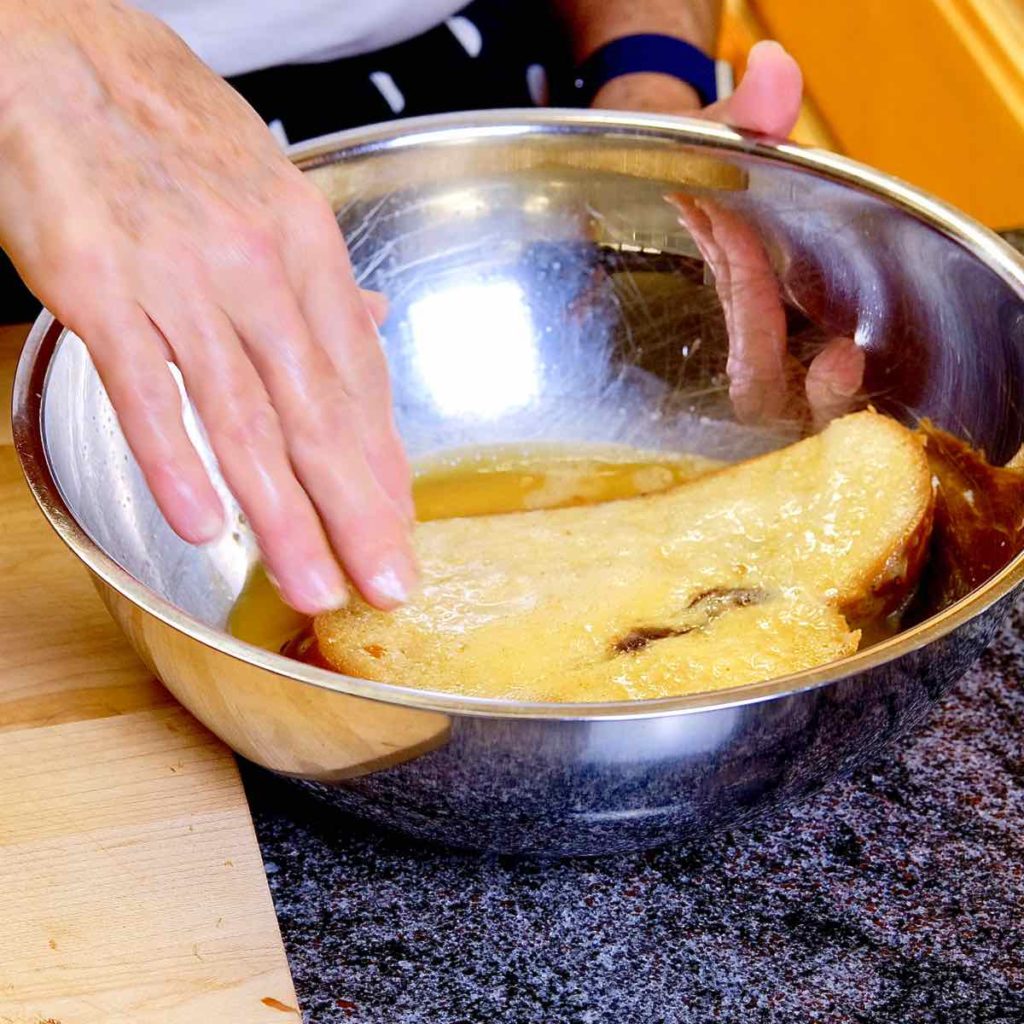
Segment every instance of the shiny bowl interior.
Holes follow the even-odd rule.
[[[827,154],[746,138],[719,126],[667,118],[532,111],[446,116],[345,133],[297,148],[293,157],[332,199],[361,284],[387,293],[392,311],[384,332],[400,430],[413,458],[470,445],[545,441],[615,443],[734,459],[776,448],[820,427],[802,376],[832,339],[849,338],[864,354],[864,378],[849,407],[871,404],[913,426],[926,418],[1005,463],[1024,443],[1024,263],[995,236],[936,201],[871,170]],[[716,751],[724,717],[751,708],[861,679],[860,700],[875,692],[867,678],[903,661],[935,691],[992,630],[988,619],[1022,580],[1019,557],[971,594],[848,660],[788,678],[717,693],[616,705],[524,705],[459,697],[333,675],[242,644],[225,633],[226,618],[257,556],[252,537],[220,480],[198,424],[186,405],[188,426],[234,516],[234,527],[216,544],[193,549],[169,531],[146,488],[82,343],[44,313],[25,350],[15,394],[15,436],[30,483],[49,519],[94,575],[108,604],[137,647],[184,703],[240,752],[274,770],[348,792],[339,800],[401,827],[450,841],[496,848],[586,852],[661,841],[729,815],[697,808],[662,825],[566,826],[547,842],[526,825],[522,806],[475,842],[468,822],[473,793],[430,824],[440,781],[401,813],[380,794],[389,770],[438,757],[493,760],[496,748],[524,752],[510,722],[563,725],[557,771],[587,764],[586,723],[675,721],[672,743],[657,742],[659,762]],[[765,343],[788,343],[796,381],[759,413],[735,389],[737,353]],[[344,700],[346,726],[368,749],[335,757],[331,749],[353,745],[311,725],[329,700]],[[941,672],[920,658],[954,637],[959,655]],[[839,747],[803,780],[820,780],[849,760]],[[433,716],[429,742],[406,725],[417,714]],[[447,787],[475,785],[465,772],[451,770]],[[776,791],[765,785],[763,796],[734,805],[739,815]],[[506,721],[486,739],[478,720]],[[369,777],[377,779],[356,802],[350,796]],[[705,225],[698,239],[684,211]]]

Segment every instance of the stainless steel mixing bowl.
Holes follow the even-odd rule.
[[[641,116],[529,111],[446,116],[350,132],[299,147],[293,156],[333,200],[361,281],[390,295],[393,311],[385,332],[401,430],[414,457],[466,443],[599,440],[736,458],[779,445],[812,427],[801,386],[766,421],[738,403],[736,357],[783,331],[798,366],[834,337],[852,338],[865,357],[862,397],[911,424],[926,416],[1005,462],[1024,442],[1024,263],[995,236],[940,203],[874,171],[827,154],[746,138],[713,124]],[[598,705],[533,705],[470,699],[333,675],[246,645],[227,635],[223,625],[256,555],[244,523],[207,549],[190,548],[169,531],[148,494],[81,342],[45,313],[34,327],[19,368],[15,394],[15,437],[28,480],[47,518],[93,576],[104,601],[139,653],[180,701],[240,754],[311,789],[332,804],[435,841],[494,850],[586,854],[643,847],[693,835],[819,785],[882,749],[962,674],[988,641],[1024,574],[1019,556],[972,593],[892,638],[839,663],[763,684],[677,699]],[[673,194],[689,197],[689,218],[704,216],[701,248],[684,227]]]

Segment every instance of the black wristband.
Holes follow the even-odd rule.
[[[588,57],[576,70],[573,80],[559,98],[560,105],[589,107],[598,91],[611,80],[631,73],[660,73],[675,77],[693,88],[704,106],[718,100],[716,61],[695,46],[673,36],[651,33],[625,36],[605,44]]]

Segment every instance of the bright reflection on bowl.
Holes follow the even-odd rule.
[[[513,281],[499,281],[464,285],[422,296],[409,304],[408,321],[412,338],[412,363],[436,409],[445,415],[489,418],[526,406],[539,395],[540,367],[530,311],[523,289]]]

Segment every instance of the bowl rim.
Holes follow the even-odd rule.
[[[991,608],[1024,581],[1024,552],[969,595],[923,622],[865,650],[826,665],[771,680],[714,691],[644,700],[597,703],[546,703],[466,696],[356,678],[308,665],[246,643],[191,616],[137,580],[93,542],[72,515],[51,472],[42,433],[42,413],[48,367],[67,329],[45,309],[33,325],[19,360],[12,397],[13,442],[32,494],[54,531],[96,578],[164,625],[221,654],[287,680],[348,695],[421,710],[461,716],[555,720],[615,720],[708,712],[788,697],[873,670],[924,648]],[[681,117],[548,108],[457,113],[405,119],[335,133],[292,146],[288,155],[303,170],[379,151],[407,148],[429,142],[435,144],[532,134],[574,132],[578,134],[615,132],[738,153],[796,167],[890,202],[970,251],[1024,299],[1024,259],[997,235],[948,204],[896,178],[845,157],[793,143],[741,132],[710,122]]]

